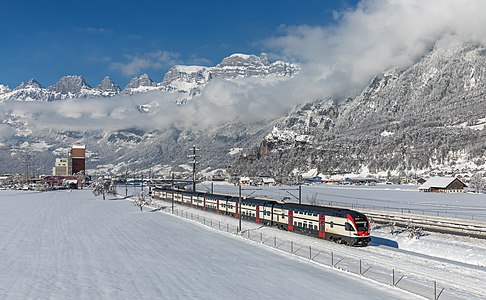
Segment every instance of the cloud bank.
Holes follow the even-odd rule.
[[[42,128],[54,128],[70,130],[87,130],[98,129],[113,130],[126,128],[163,129],[173,126],[181,128],[204,128],[233,120],[252,121],[278,116],[293,106],[319,98],[332,97],[339,99],[355,96],[369,83],[373,76],[391,67],[405,67],[414,63],[439,41],[444,44],[456,41],[486,43],[486,19],[482,15],[486,8],[486,1],[476,0],[364,0],[354,9],[335,13],[335,23],[329,26],[306,26],[282,27],[279,35],[266,40],[265,44],[273,55],[283,60],[300,62],[303,72],[291,80],[248,78],[233,81],[213,80],[205,88],[202,94],[186,105],[178,106],[173,103],[181,95],[159,92],[128,96],[118,96],[108,99],[84,99],[47,103],[28,103],[14,102],[1,104],[5,112],[0,119],[10,113],[27,117],[29,121]],[[148,66],[159,68],[177,60],[177,55],[164,52],[157,52],[138,57],[129,57],[127,63],[112,66],[128,74],[136,74],[140,68]],[[0,134],[7,136],[13,133],[5,128],[0,128]]]

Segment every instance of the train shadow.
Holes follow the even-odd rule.
[[[398,243],[396,241],[384,238],[379,237],[371,236],[371,240],[368,246],[385,246],[389,247],[396,248],[398,249],[399,247]]]

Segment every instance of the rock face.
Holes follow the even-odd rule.
[[[234,54],[224,59],[220,64],[210,70],[213,78],[233,79],[244,77],[264,77],[272,75],[279,77],[291,77],[299,71],[299,67],[297,65],[279,61],[272,63],[270,63],[266,54],[261,54],[260,56],[240,54]]]
[[[121,93],[127,94],[140,93],[147,92],[152,90],[156,90],[158,89],[157,85],[147,74],[143,74],[143,75],[131,79],[131,80]]]
[[[88,90],[92,89],[86,82],[82,76],[62,76],[57,83],[49,87],[48,89],[55,92],[66,95],[80,93],[83,89]]]
[[[109,97],[119,94],[121,92],[121,88],[115,83],[112,80],[109,76],[105,76],[103,80],[97,85],[95,89],[101,92],[102,96]]]

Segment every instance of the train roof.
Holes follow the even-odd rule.
[[[290,203],[279,204],[284,208],[291,209],[295,211],[298,211],[312,213],[323,213],[327,215],[340,216],[344,216],[348,214],[354,217],[359,216],[363,216],[365,215],[354,210],[343,208],[332,207],[326,206],[322,206],[306,204]]]
[[[292,202],[282,202],[275,200],[271,199],[253,198],[246,198],[242,197],[241,202],[260,205],[274,205],[274,206],[286,209],[290,209],[295,211],[304,212],[315,214],[323,213],[324,214],[334,216],[340,216],[345,217],[348,213],[353,217],[364,217],[365,215],[357,211],[345,208],[339,208],[326,206],[322,206],[307,204],[300,204]],[[198,195],[203,195],[207,198],[212,199],[216,199],[238,201],[238,196],[216,194],[212,194],[204,192],[195,192],[184,190],[175,190],[185,194]],[[172,190],[169,188],[155,188],[155,190],[163,190],[171,192]]]

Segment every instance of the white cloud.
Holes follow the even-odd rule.
[[[122,74],[130,76],[137,75],[148,69],[158,70],[172,66],[178,63],[178,58],[179,56],[176,52],[160,51],[149,52],[142,55],[126,55],[125,58],[129,61],[125,62],[114,62],[110,65],[111,69],[118,70],[122,72]]]
[[[327,27],[311,26],[298,26],[285,28],[283,35],[268,40],[266,44],[276,49],[284,56],[302,61],[309,83],[326,95],[333,96],[352,96],[365,86],[374,75],[392,67],[402,67],[410,65],[427,51],[437,40],[454,38],[463,41],[486,42],[486,18],[482,15],[486,8],[486,2],[479,0],[365,0],[360,2],[357,8],[340,13],[336,25]]]

